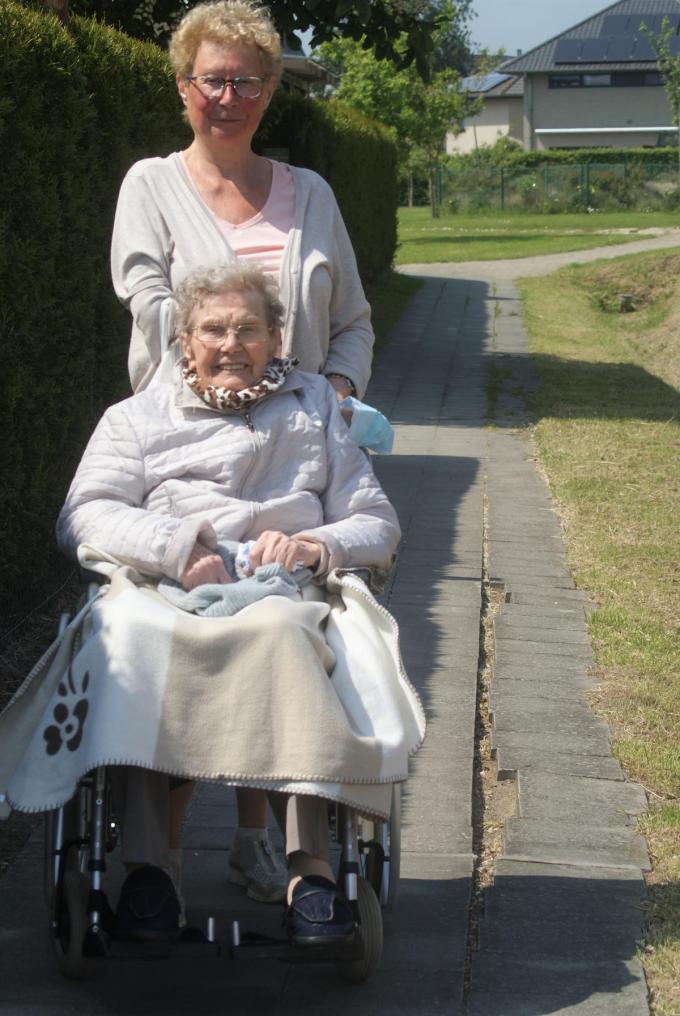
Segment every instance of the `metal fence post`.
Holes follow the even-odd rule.
[[[502,211],[505,207],[505,177],[504,168],[502,165],[500,168],[500,205]]]

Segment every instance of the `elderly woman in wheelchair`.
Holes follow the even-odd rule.
[[[110,579],[84,607],[27,680],[0,721],[0,734],[10,737],[0,788],[12,806],[30,811],[54,808],[67,800],[80,776],[97,766],[114,766],[114,795],[122,832],[122,855],[128,869],[116,915],[116,933],[127,938],[171,937],[177,934],[179,905],[169,876],[168,776],[255,787],[283,794],[289,879],[285,924],[289,940],[297,946],[347,942],[354,936],[355,916],[335,881],[328,854],[328,802],[336,800],[365,814],[386,818],[392,786],[407,776],[407,759],[423,740],[422,708],[401,667],[394,623],[352,569],[388,570],[400,536],[396,515],[363,453],[352,442],[326,379],[296,370],[296,360],[280,355],[282,308],[272,282],[253,266],[238,264],[193,272],[176,293],[181,360],[168,356],[150,387],[106,411],[87,446],[58,521],[58,540],[86,566]]]

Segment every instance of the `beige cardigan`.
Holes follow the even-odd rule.
[[[128,367],[134,391],[146,387],[160,360],[160,306],[190,270],[232,260],[236,257],[203,201],[188,180],[177,152],[167,157],[142,160],[131,167],[121,186],[114,225],[111,258],[113,284],[119,298],[132,313],[133,321]],[[295,220],[285,248],[280,275],[281,299],[287,310],[283,336],[284,355],[297,355],[303,371],[346,374],[353,382],[361,399],[369,380],[374,335],[370,322],[370,309],[363,292],[351,243],[331,188],[320,176],[309,170],[291,166],[295,188]]]

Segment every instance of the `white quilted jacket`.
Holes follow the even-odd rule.
[[[353,444],[337,407],[334,391],[324,377],[293,370],[281,388],[251,409],[252,431],[243,416],[212,410],[184,385],[178,372],[164,382],[161,371],[149,388],[106,410],[85,451],[56,526],[60,547],[73,555],[81,543],[90,544],[143,571],[180,579],[196,538],[210,548],[223,539],[244,541],[271,529],[299,535],[322,544],[321,575],[337,567],[374,565],[388,567],[400,536],[396,515],[363,453]]]

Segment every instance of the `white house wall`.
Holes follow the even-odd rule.
[[[501,137],[509,134],[522,141],[522,113],[523,105],[521,97],[513,98],[488,100],[478,115],[465,118],[465,130],[458,135],[448,134],[446,140],[446,153],[466,154],[483,145],[492,145]]]
[[[533,125],[533,147],[539,149],[555,147],[591,147],[595,146],[636,147],[647,145],[656,145],[658,133],[672,128],[671,112],[664,88],[660,86],[632,87],[549,88],[547,75],[531,75],[533,86],[525,90],[526,101],[525,118]],[[553,133],[562,129],[565,133]]]

